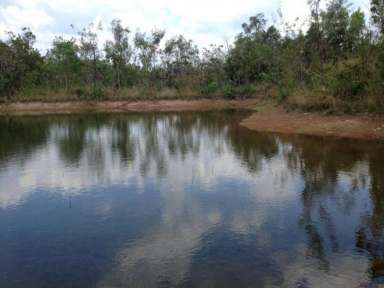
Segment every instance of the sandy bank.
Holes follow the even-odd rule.
[[[361,116],[324,116],[312,113],[296,113],[272,112],[264,112],[256,113],[241,122],[241,125],[249,129],[262,132],[271,132],[289,134],[296,134],[318,136],[324,136],[344,138],[373,140],[384,139],[384,118]]]
[[[259,101],[254,99],[248,100],[210,100],[170,100],[148,101],[139,101],[135,102],[129,101],[98,101],[76,102],[58,102],[52,103],[42,102],[18,103],[0,104],[0,114],[24,115],[43,114],[63,114],[83,112],[122,112],[159,111],[165,111],[169,112],[176,111],[201,111],[227,109],[248,109],[256,106]]]

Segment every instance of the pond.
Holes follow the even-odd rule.
[[[64,116],[2,117],[0,123],[0,287],[104,287],[370,287],[375,287],[384,282],[384,143],[255,133],[237,125],[249,113],[238,111],[214,112],[105,114],[87,114]]]

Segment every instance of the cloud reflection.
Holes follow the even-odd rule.
[[[26,204],[36,191],[78,197],[101,188],[112,194],[112,187],[120,187],[130,193],[145,193],[150,182],[159,194],[159,218],[141,228],[140,234],[116,246],[114,250],[114,265],[99,275],[98,287],[140,286],[145,287],[172,286],[220,286],[240,283],[245,286],[255,283],[269,287],[299,285],[330,286],[334,287],[357,286],[383,276],[383,214],[381,192],[384,186],[379,155],[383,148],[381,144],[358,145],[354,142],[300,137],[289,137],[252,133],[235,125],[244,114],[238,112],[212,112],[212,113],[101,115],[54,117],[49,122],[38,117],[32,121],[1,119],[0,132],[9,137],[16,136],[14,145],[11,140],[0,144],[0,207],[4,210]],[[105,200],[93,208],[92,216],[111,220],[119,211],[116,201]],[[235,273],[225,273],[226,269]]]

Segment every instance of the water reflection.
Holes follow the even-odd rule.
[[[379,284],[384,274],[383,223],[384,147],[382,143],[360,143],[355,141],[257,134],[236,125],[246,112],[228,111],[224,112],[110,115],[106,114],[20,118],[0,118],[0,224],[1,230],[0,287],[254,287],[362,287]]]

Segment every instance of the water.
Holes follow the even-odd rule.
[[[107,115],[101,114],[88,115],[0,118],[0,287],[240,287],[377,287],[384,282],[384,144],[380,143],[264,134],[249,131],[236,125],[247,112],[222,112]]]

